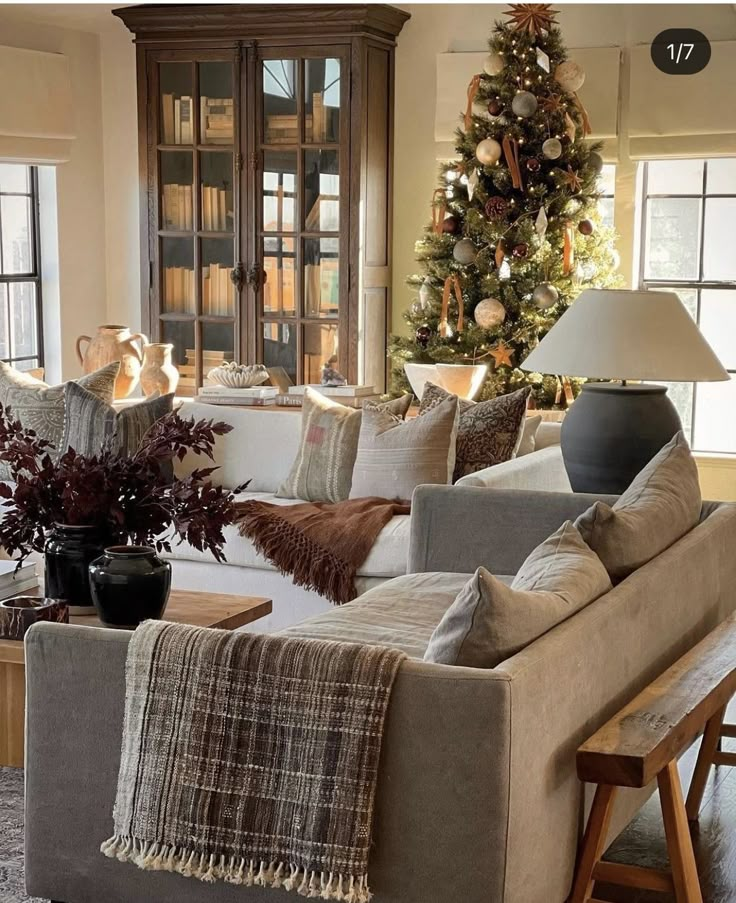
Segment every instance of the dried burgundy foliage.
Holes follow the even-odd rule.
[[[0,459],[8,465],[14,486],[0,481],[0,496],[4,513],[0,525],[0,545],[14,558],[25,559],[33,550],[43,552],[47,533],[55,524],[96,526],[111,542],[153,546],[158,552],[171,550],[171,540],[186,541],[197,549],[210,551],[217,561],[225,561],[223,528],[236,521],[234,493],[214,485],[209,478],[217,467],[199,468],[183,479],[169,478],[174,459],[182,460],[189,451],[213,461],[214,439],[233,430],[229,424],[207,420],[182,419],[175,412],[154,423],[136,452],[131,458],[117,455],[108,441],[98,455],[84,456],[70,450],[57,458],[53,445],[13,418],[11,408],[0,405]]]

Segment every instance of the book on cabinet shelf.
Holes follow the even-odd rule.
[[[192,97],[185,95],[178,97],[173,94],[164,93],[162,99],[163,144],[193,144],[192,104]]]
[[[163,307],[165,313],[184,313],[191,314],[195,313],[194,270],[186,267],[164,267],[163,272]]]
[[[196,378],[196,354],[195,349],[186,349],[186,363],[178,366],[180,377],[177,390],[179,394],[189,396],[195,395],[198,388]],[[202,375],[205,379],[209,371],[233,359],[233,352],[204,349],[202,353]]]
[[[168,183],[163,185],[163,214],[164,228],[179,231],[190,231],[193,227],[193,190],[191,185],[184,185],[172,183]]]
[[[227,190],[207,185],[202,185],[202,228],[207,231],[232,231],[233,225],[233,211],[227,210]]]
[[[200,128],[203,141],[207,143],[233,143],[234,127],[234,110],[232,98],[214,98],[203,96],[200,99]]]
[[[203,268],[202,301],[202,311],[205,316],[233,316],[233,303],[232,299],[233,285],[230,277],[233,268],[216,264],[211,264]]]
[[[273,144],[294,144],[300,141],[298,114],[273,114],[266,117],[266,143]],[[326,138],[326,118],[327,112],[325,107],[323,93],[319,91],[312,94],[312,113],[307,113],[304,118],[306,140],[316,143],[324,142]]]

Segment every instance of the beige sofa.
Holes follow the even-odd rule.
[[[482,564],[501,576],[515,573],[528,552],[568,518],[574,518],[592,502],[592,496],[454,487],[422,487],[415,493],[408,566],[417,573],[395,579],[341,608],[332,609],[292,630],[300,635],[392,644],[412,656],[401,666],[390,702],[380,769],[370,878],[377,903],[562,903],[569,892],[584,811],[584,795],[575,773],[575,750],[579,744],[633,696],[736,608],[736,506],[704,504],[701,524],[608,593],[491,671],[423,663],[421,659],[432,631],[469,573]],[[120,751],[127,633],[60,625],[38,625],[27,636],[28,683],[26,873],[29,894],[72,903],[267,903],[278,892],[220,884],[206,885],[168,873],[149,873],[104,858],[98,844],[109,835]],[[613,830],[618,832],[645,799],[642,791],[621,792]]]

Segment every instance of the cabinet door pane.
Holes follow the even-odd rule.
[[[305,152],[304,179],[305,205],[305,231],[310,232],[339,231],[339,152],[335,150],[310,150]]]
[[[337,324],[305,324],[304,329],[303,348],[304,382],[308,384],[319,384],[322,380],[322,372],[325,367],[334,371],[338,371],[338,328]]]
[[[266,236],[264,240],[263,266],[264,276],[262,293],[264,315],[292,316],[296,315],[295,270],[295,240]]]
[[[201,62],[199,66],[200,120],[200,142],[204,144],[232,144],[234,139],[233,72],[230,62]]]
[[[305,112],[305,141],[315,143],[335,143],[339,141],[340,119],[340,60],[331,58],[325,59],[309,59],[305,61],[304,90]]]
[[[195,328],[194,321],[174,321],[168,320],[162,322],[162,341],[173,344],[172,359],[181,374],[177,390],[178,395],[193,396],[195,392]]]
[[[164,313],[195,313],[194,269],[193,240],[188,238],[173,238],[167,237],[161,239],[162,279],[162,289],[163,309]]]
[[[181,144],[192,144],[194,139],[193,106],[193,68],[190,62],[170,62],[160,64],[159,72],[161,97],[160,142],[168,145]]]
[[[296,61],[292,59],[282,59],[278,60],[264,60],[263,65],[263,86],[264,144],[297,144],[301,141],[297,113],[296,76]]]
[[[304,317],[336,317],[339,312],[339,238],[310,238],[304,240],[303,255]]]
[[[234,357],[234,329],[232,323],[222,323],[204,322],[202,326],[203,364],[203,376],[206,377],[210,371],[225,361],[232,361]]]
[[[202,315],[207,316],[234,316],[234,286],[230,278],[233,267],[233,242],[229,239],[206,238],[201,240],[202,280]]]
[[[174,231],[191,231],[193,227],[193,161],[191,152],[181,151],[161,151],[161,181],[162,185],[161,228]]]
[[[263,362],[266,367],[283,367],[292,381],[296,384],[297,378],[297,326],[292,324],[278,323],[263,323]]]
[[[200,220],[202,231],[232,232],[234,227],[233,176],[233,158],[230,152],[202,152],[200,156],[201,186],[201,215]]]
[[[293,151],[265,152],[264,159],[263,182],[263,230],[269,232],[294,232],[297,191],[297,153]]]

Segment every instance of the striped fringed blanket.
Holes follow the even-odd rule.
[[[126,665],[126,697],[121,760],[114,814],[114,835],[100,847],[105,855],[150,870],[165,870],[211,882],[220,879],[230,883],[296,890],[302,896],[359,903],[370,900],[367,871],[376,785],[384,722],[394,678],[405,654],[382,647],[233,632],[149,620],[137,629],[131,640]]]

